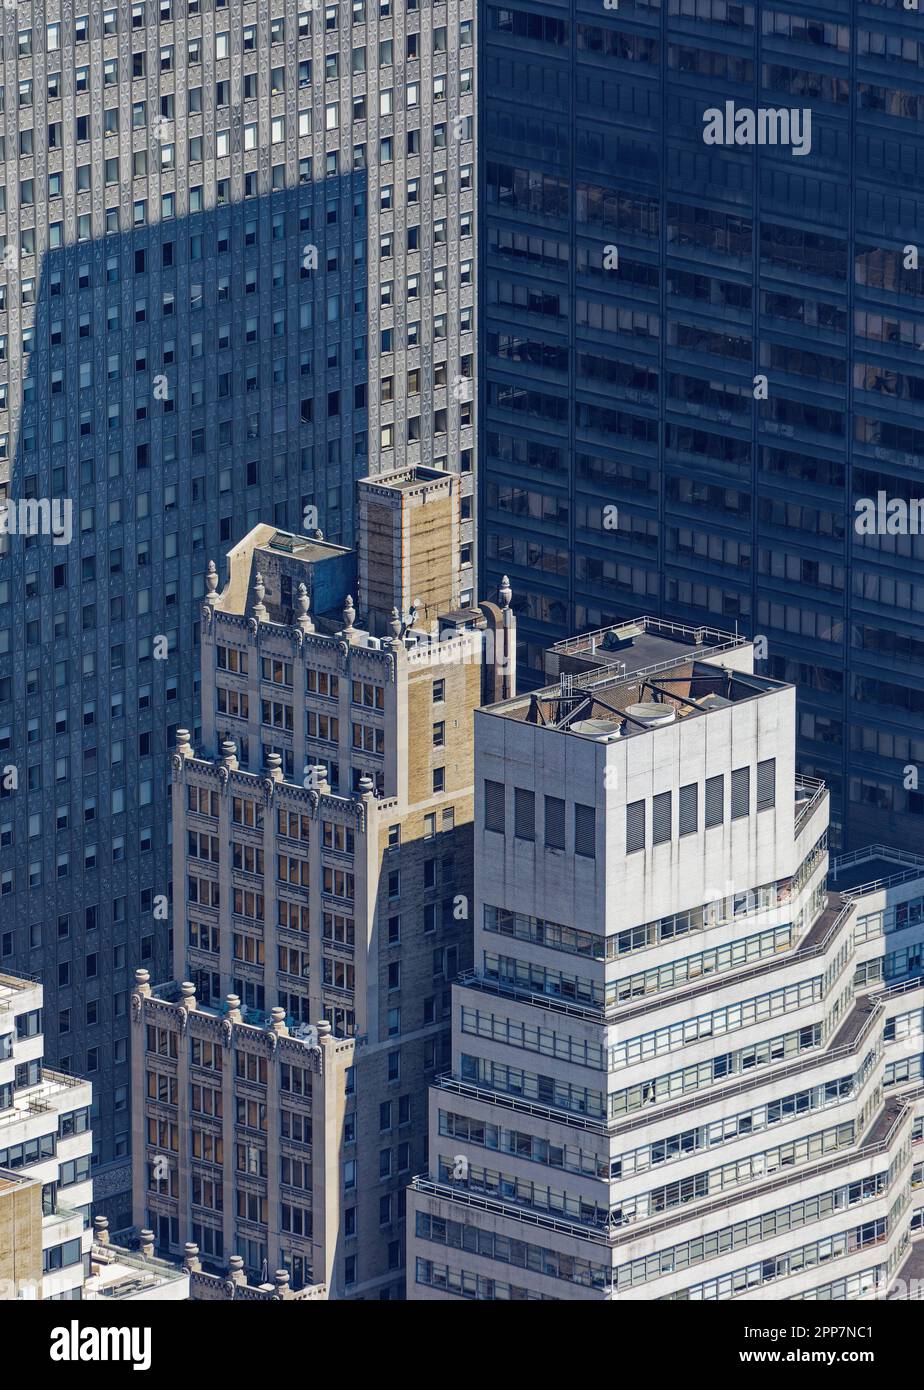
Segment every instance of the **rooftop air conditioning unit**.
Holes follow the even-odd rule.
[[[663,726],[674,722],[676,715],[675,709],[671,706],[656,702],[643,702],[628,706],[625,713],[639,723],[651,728]]]
[[[572,733],[601,742],[612,742],[622,737],[621,724],[617,721],[595,718],[574,721],[569,727]]]

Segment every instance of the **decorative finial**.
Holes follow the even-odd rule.
[[[401,636],[402,625],[397,607],[392,607],[391,612],[389,626],[390,631],[395,640]]]
[[[279,1036],[288,1036],[288,1028],[286,1022],[286,1010],[281,1006],[274,1006],[270,1011],[270,1017],[268,1022],[266,1031],[273,1033]]]
[[[324,533],[320,528],[316,528],[313,534],[313,538],[315,541],[320,542],[324,540]]]
[[[505,608],[509,607],[512,597],[512,591],[510,585],[509,577],[505,574],[502,578],[499,590],[499,596],[501,607]]]
[[[213,606],[219,602],[217,593],[218,579],[217,569],[214,561],[210,560],[208,564],[205,578],[207,591],[205,602]]]
[[[352,596],[348,594],[346,598],[343,612],[344,630],[347,634],[353,631],[353,624],[356,614]]]
[[[266,620],[268,614],[263,601],[266,591],[265,586],[261,572],[257,571],[254,577],[253,591],[254,597],[254,602],[252,606],[252,615],[259,620]]]
[[[309,614],[310,601],[305,584],[301,582],[298,586],[296,596],[296,624],[303,633],[314,632],[314,626]]]

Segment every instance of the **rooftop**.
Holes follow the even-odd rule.
[[[832,860],[829,877],[832,883],[840,892],[858,896],[924,876],[924,856],[879,844],[874,844]]]
[[[322,1019],[313,1025],[297,1020],[280,1008],[258,1010],[241,1007],[239,996],[229,994],[222,1002],[216,1005],[206,1003],[196,999],[194,987],[190,982],[168,981],[150,987],[149,999],[180,1007],[184,999],[193,1000],[192,1014],[215,1020],[229,1019],[239,1027],[263,1033],[285,1027],[286,1032],[281,1034],[290,1040],[313,1048],[317,1046],[319,1035],[330,1032],[330,1022]],[[148,986],[149,978],[142,969],[136,972],[136,985]]]
[[[381,491],[405,492],[435,484],[449,484],[450,475],[445,471],[422,465],[413,465],[404,469],[396,470],[378,475],[372,475],[360,481],[360,486]]]
[[[36,988],[39,982],[34,979],[0,973],[0,1008],[12,1007],[22,993]]]
[[[651,669],[661,663],[673,664],[680,656],[703,657],[746,646],[750,640],[741,636],[706,627],[689,627],[645,615],[624,623],[563,640],[550,648],[548,670],[553,676],[563,672],[577,673],[607,667],[629,674]]]
[[[490,707],[492,714],[548,727],[605,743],[708,712],[782,688],[782,683],[751,673],[750,641],[740,636],[702,627],[691,628],[646,617],[556,643],[547,654],[547,671],[558,683]],[[746,648],[748,653],[728,667],[716,658]]]
[[[36,1115],[56,1112],[64,1106],[72,1106],[74,1102],[71,1096],[72,1089],[83,1086],[89,1088],[91,1083],[86,1079],[72,1076],[43,1068],[41,1072],[42,1081],[37,1085],[16,1090],[11,1107],[0,1112],[0,1127],[18,1123]]]
[[[26,1172],[20,1172],[7,1169],[0,1169],[0,1193],[11,1190],[40,1185],[40,1180]]]
[[[184,1300],[188,1295],[189,1273],[184,1267],[108,1243],[93,1243],[91,1265],[92,1272],[85,1283],[82,1297],[86,1300],[104,1299],[114,1300],[148,1298],[172,1285],[175,1286],[171,1297]]]
[[[609,670],[597,673],[592,685],[576,682],[563,673],[558,684],[490,707],[491,712],[523,722],[544,726],[596,741],[609,742],[683,720],[700,717],[713,711],[784,688],[781,682],[683,657],[651,677],[644,668],[634,673]]]

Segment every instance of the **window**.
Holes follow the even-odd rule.
[[[560,798],[545,796],[545,845],[550,848],[565,849],[565,802]]]
[[[575,810],[574,822],[575,838],[574,851],[576,855],[591,858],[595,858],[595,807],[579,803],[575,803]]]
[[[516,838],[531,841],[535,840],[535,796],[533,791],[520,788],[514,788],[514,804],[515,816],[514,833]]]
[[[485,829],[505,834],[505,784],[485,779],[484,788],[484,809]]]
[[[645,802],[641,800],[626,805],[626,853],[633,853],[645,848]]]
[[[733,770],[731,776],[731,820],[739,819],[748,816],[750,803],[749,789],[750,785],[750,771],[748,767]]]
[[[709,828],[721,824],[724,817],[724,775],[720,774],[706,780],[705,787],[705,827]]]
[[[757,762],[757,804],[756,808],[758,812],[775,807],[775,758]]]
[[[671,792],[666,792],[654,796],[653,801],[652,832],[652,844],[658,844],[671,840],[672,817]]]
[[[678,832],[681,837],[689,834],[696,833],[698,821],[698,785],[694,783],[680,787],[679,798],[679,821]]]

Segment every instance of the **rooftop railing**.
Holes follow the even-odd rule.
[[[770,959],[736,971],[714,973],[690,983],[689,987],[676,989],[662,996],[652,995],[644,1003],[627,1006],[607,1006],[606,1017],[623,1024],[654,1010],[663,1008],[733,985],[737,986],[779,971],[787,966],[799,965],[825,955],[842,929],[853,910],[853,903],[848,903],[841,908],[822,941],[812,947],[774,956]]]
[[[841,870],[872,859],[879,859],[924,867],[924,856],[907,850],[894,848],[880,844],[873,844],[858,850],[840,855],[835,858],[832,865],[832,876],[836,876]]]
[[[752,1092],[762,1084],[774,1085],[831,1063],[847,1059],[857,1054],[865,1043],[875,1023],[881,1019],[884,1005],[874,996],[872,1006],[858,1031],[850,1041],[822,1052],[812,1048],[806,1057],[777,1069],[772,1067],[763,1077],[752,1074],[727,1087],[719,1085],[709,1092],[708,1101],[718,1100],[725,1101],[739,1095]],[[650,1124],[653,1119],[661,1120],[689,1114],[691,1102],[687,1099],[654,1111],[646,1106],[629,1116],[613,1121],[608,1132],[619,1134]]]
[[[924,865],[920,868],[913,868],[897,874],[864,883],[843,891],[843,896],[854,900],[878,891],[882,891],[919,878],[924,878]]]
[[[580,653],[588,649],[601,656],[618,656],[618,652],[609,652],[604,648],[601,652],[600,644],[610,633],[634,627],[642,627],[646,633],[689,639],[694,647],[704,647],[708,642],[724,649],[745,645],[750,639],[706,626],[691,626],[668,621],[649,615],[641,616],[562,640],[552,645],[550,650],[557,653]]]
[[[616,629],[638,626],[655,636],[679,637],[690,641],[690,651],[695,651],[698,657],[711,657],[747,644],[750,639],[705,627],[694,628],[646,616],[564,640],[550,649],[558,654],[584,656],[593,659],[596,665],[587,670],[569,673],[569,683],[575,688],[582,690],[592,689],[596,684],[610,684],[622,675],[628,680],[643,680],[676,667],[684,654],[680,650],[671,657],[626,672],[625,652],[631,648],[609,650],[600,645],[605,637]]]
[[[62,1086],[71,1087],[76,1087],[89,1084],[88,1079],[43,1067],[42,1076],[53,1084],[48,1089],[49,1091]]]
[[[621,1025],[634,1018],[731,985],[738,985],[777,972],[788,965],[799,965],[825,955],[853,911],[853,903],[844,903],[822,941],[812,947],[774,956],[770,959],[736,970],[709,973],[672,990],[650,995],[641,1002],[630,1000],[626,1004],[582,1005],[559,997],[542,994],[506,981],[487,979],[471,969],[460,974],[457,981],[462,986],[504,997],[522,1000],[531,1006],[592,1023],[618,1021]]]
[[[610,1248],[626,1244],[643,1234],[647,1237],[675,1228],[690,1220],[699,1221],[711,1215],[728,1212],[738,1202],[765,1199],[774,1193],[849,1166],[861,1159],[865,1160],[890,1153],[902,1128],[911,1118],[913,1107],[903,1099],[883,1139],[847,1150],[821,1163],[783,1173],[769,1182],[746,1185],[736,1192],[730,1191],[704,1205],[694,1202],[686,1203],[665,1217],[659,1212],[630,1222],[614,1216],[605,1228],[590,1222],[576,1222],[489,1195],[473,1192],[461,1185],[442,1183],[425,1176],[414,1177],[412,1187],[416,1190],[530,1225],[554,1231]]]
[[[865,882],[843,891],[843,897],[855,898],[886,889],[924,876],[924,856],[905,850],[892,848],[878,843],[853,852],[839,856],[832,862],[830,876],[834,880],[845,870],[860,864],[877,860],[907,865],[905,869],[894,874]]]
[[[795,785],[796,792],[802,791],[807,793],[807,797],[801,800],[801,805],[798,797],[794,821],[794,835],[797,836],[828,793],[827,785],[819,779],[796,776]]]
[[[604,1117],[590,1117],[579,1113],[541,1104],[528,1099],[487,1089],[472,1083],[460,1080],[449,1074],[444,1074],[436,1078],[435,1083],[440,1089],[485,1102],[493,1106],[591,1132],[604,1137],[610,1132]]]
[[[32,1097],[23,1105],[17,1106],[10,1110],[0,1113],[0,1126],[9,1125],[15,1122],[21,1123],[32,1116],[51,1113],[53,1107],[49,1104],[36,1097]]]

